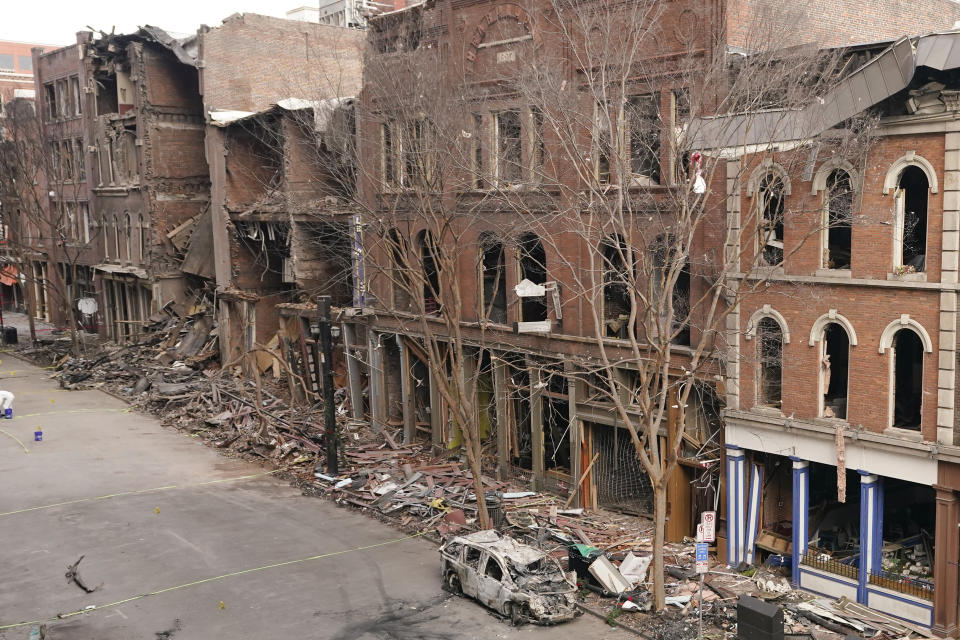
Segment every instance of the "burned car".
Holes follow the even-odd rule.
[[[576,607],[576,585],[564,573],[558,562],[541,551],[491,530],[486,530],[454,538],[441,547],[442,571],[445,588],[455,593],[471,597],[510,619],[515,625],[527,621],[547,625],[571,620],[579,613]]]

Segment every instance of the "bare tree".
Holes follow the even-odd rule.
[[[27,286],[26,296],[32,339],[36,337],[33,319],[39,312],[33,286],[42,287],[48,308],[56,308],[66,321],[74,351],[78,354],[80,347],[78,336],[79,319],[76,303],[79,296],[76,287],[78,271],[83,258],[96,240],[97,234],[93,229],[83,196],[86,176],[85,151],[81,138],[54,140],[49,138],[41,117],[31,100],[17,99],[8,105],[6,118],[3,123],[5,135],[0,143],[0,185],[15,207],[4,212],[4,223],[8,228],[8,246],[15,255]],[[45,277],[38,277],[31,267],[31,260],[38,258],[52,266]]]

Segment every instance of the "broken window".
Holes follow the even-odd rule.
[[[130,213],[126,212],[124,220],[124,227],[125,257],[127,261],[132,261],[132,221]]]
[[[97,115],[105,115],[119,112],[118,111],[117,84],[116,75],[112,74],[98,74],[95,76],[97,101]]]
[[[659,93],[628,97],[625,108],[629,131],[629,148],[631,172],[635,180],[649,184],[659,184],[661,178],[660,155],[660,140]]]
[[[43,89],[44,99],[47,117],[48,120],[54,120],[58,117],[56,95],[54,83],[48,83],[43,85]]]
[[[783,337],[782,330],[778,322],[772,318],[766,317],[760,320],[756,330],[759,361],[759,392],[758,403],[764,406],[781,408]]]
[[[758,241],[760,252],[761,264],[772,266],[780,265],[783,261],[784,235],[784,185],[781,178],[771,174],[762,179],[758,193]]]
[[[670,332],[672,344],[690,345],[690,329],[689,324],[692,307],[690,297],[690,271],[688,258],[682,257],[680,253],[683,248],[674,236],[659,236],[652,246],[654,266],[656,270],[654,274],[655,299],[650,304],[660,312],[662,326]],[[673,278],[672,287],[669,292],[669,299],[666,290],[671,284]],[[667,321],[668,314],[671,319]],[[675,271],[679,266],[679,271]]]
[[[634,285],[631,271],[627,267],[627,262],[633,262],[632,254],[620,234],[606,238],[601,245],[601,251],[603,274],[603,306],[604,330],[607,337],[626,339],[629,334],[629,322],[632,305],[630,293]]]
[[[822,399],[821,416],[827,418],[834,418],[846,419],[847,403],[849,350],[850,346],[849,337],[846,331],[839,323],[828,323],[825,328],[821,345],[820,378]]]
[[[392,285],[394,309],[405,310],[409,308],[410,281],[407,272],[407,246],[406,242],[397,229],[390,229],[387,234],[387,248],[389,252],[391,263],[391,271],[389,275]]]
[[[518,248],[519,274],[521,281],[525,279],[535,284],[544,285],[547,279],[546,256],[541,240],[534,234],[525,234],[520,239]],[[520,311],[520,322],[526,322],[547,321],[547,309],[546,296],[538,297],[528,297],[521,298]]]
[[[465,564],[470,567],[478,570],[481,556],[481,550],[471,546],[466,546]]]
[[[544,468],[570,474],[570,428],[568,380],[561,365],[549,365],[544,367],[541,373],[542,381],[545,385],[543,392],[542,407],[544,462]]]
[[[75,166],[74,162],[75,158],[72,147],[72,140],[62,140],[59,144],[59,159],[62,170],[62,179],[65,181],[71,181],[75,179]]]
[[[426,134],[425,130],[426,126],[423,120],[416,120],[407,124],[406,129],[406,136],[404,140],[404,180],[406,185],[412,187],[427,187],[431,178],[427,148]]]
[[[853,194],[850,177],[846,171],[838,169],[830,173],[827,179],[827,188],[825,244],[823,259],[823,267],[830,269],[850,269],[851,251]]]
[[[801,559],[802,563],[856,580],[858,575],[860,544],[860,476],[858,472],[849,468],[839,474],[836,466],[809,462],[810,511],[812,520],[809,531],[811,547]],[[845,500],[840,500],[838,485],[844,483]]]
[[[146,233],[144,227],[144,219],[142,214],[139,214],[137,224],[138,240],[137,244],[138,248],[138,261],[142,263],[144,260],[146,253]]]
[[[508,365],[507,374],[508,397],[510,401],[508,405],[508,442],[511,464],[521,469],[532,470],[532,443],[530,387],[530,376],[523,355],[505,354],[504,359]]]
[[[77,178],[78,182],[86,182],[86,172],[84,146],[82,138],[76,138],[73,145],[74,161],[76,166]]]
[[[423,283],[423,292],[424,312],[430,314],[439,313],[440,309],[439,294],[440,290],[439,273],[440,265],[438,264],[440,248],[429,231],[425,231],[420,234],[420,246]]]
[[[63,118],[70,116],[72,113],[72,108],[70,104],[70,98],[66,79],[56,81],[56,89],[57,111],[58,117]]]
[[[532,148],[531,177],[533,182],[537,183],[542,182],[545,157],[544,126],[544,115],[542,110],[536,107],[532,107],[530,115],[532,127]]]
[[[82,115],[82,94],[80,88],[79,76],[72,76],[70,79],[70,91],[73,108],[73,115],[78,116]]]
[[[89,206],[87,202],[81,202],[80,205],[82,224],[82,239],[85,244],[89,244],[91,239],[91,224],[89,210]]]
[[[932,600],[934,589],[936,502],[936,490],[929,486],[889,477],[882,477],[882,525],[881,566],[873,570],[868,581],[890,589]]]
[[[503,324],[507,322],[506,313],[506,283],[505,254],[503,244],[493,234],[483,234],[480,240],[480,246],[482,253],[481,267],[482,287],[482,317],[493,322]]]
[[[488,556],[484,573],[488,577],[498,582],[502,580],[504,572],[502,567],[495,558]]]
[[[923,368],[923,344],[919,334],[909,329],[902,329],[895,334],[893,343],[894,373],[893,426],[908,429],[919,430],[921,426]]]
[[[595,105],[595,118],[593,139],[595,159],[594,171],[596,179],[599,184],[609,184],[611,177],[611,140],[609,107],[603,103],[599,103]]]
[[[496,124],[496,143],[497,157],[496,168],[498,182],[502,185],[516,184],[522,181],[521,113],[516,110],[498,112],[495,116]]]
[[[138,182],[139,178],[138,164],[136,144],[136,135],[133,128],[126,128],[120,137],[119,144],[120,164],[123,180],[130,184]]]
[[[120,224],[118,216],[114,215],[112,227],[113,234],[114,250],[114,256],[118,261],[122,258],[120,248]]]
[[[896,211],[897,217],[895,231],[897,235],[895,250],[895,268],[905,273],[920,272],[925,271],[927,224],[927,213],[929,185],[926,175],[922,169],[916,166],[908,166],[901,174],[896,192]]]

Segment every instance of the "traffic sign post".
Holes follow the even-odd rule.
[[[697,542],[695,559],[696,563],[696,571],[700,576],[698,596],[698,640],[702,640],[703,636],[702,629],[703,605],[703,592],[704,576],[709,570],[708,542]]]

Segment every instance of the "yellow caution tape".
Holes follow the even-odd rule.
[[[114,607],[149,597],[190,587],[251,573],[332,557],[394,544],[422,536],[427,532],[425,530],[412,535],[363,546],[315,555],[308,557],[245,569],[202,579],[183,584],[133,596],[113,602],[100,605],[92,605],[83,609],[60,614],[51,618],[5,624],[0,624],[0,631],[20,627],[54,622],[90,612]],[[225,608],[225,604],[221,601],[221,608]]]

